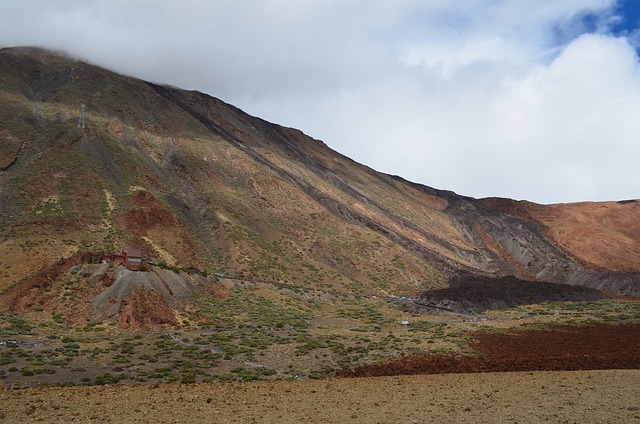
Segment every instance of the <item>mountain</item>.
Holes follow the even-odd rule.
[[[0,301],[9,309],[29,308],[42,303],[54,282],[68,279],[71,267],[134,246],[151,261],[194,272],[169,286],[166,280],[140,283],[151,293],[164,284],[170,293],[188,283],[199,287],[206,284],[193,278],[220,274],[361,295],[389,296],[404,292],[446,288],[455,279],[513,276],[522,281],[541,281],[591,287],[619,295],[640,296],[640,205],[638,201],[545,205],[502,199],[474,199],[389,176],[357,163],[298,130],[273,124],[200,92],[183,90],[128,77],[54,52],[25,47],[0,49]],[[91,274],[108,288],[115,277],[102,270]],[[84,302],[95,300],[102,289],[93,287]]]

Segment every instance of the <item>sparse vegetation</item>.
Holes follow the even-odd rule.
[[[186,383],[327,377],[344,368],[426,353],[470,354],[470,331],[501,332],[511,328],[545,329],[552,326],[639,322],[640,302],[617,300],[541,303],[534,289],[530,304],[496,312],[446,305],[439,309],[389,302],[389,298],[446,286],[454,270],[485,262],[488,273],[522,265],[534,276],[544,260],[557,279],[584,271],[527,224],[514,229],[509,202],[475,200],[433,190],[362,167],[299,132],[266,123],[205,95],[146,83],[41,51],[35,54],[3,49],[0,70],[0,123],[1,200],[0,229],[0,382],[7,386],[51,384],[80,385],[127,383]],[[546,251],[542,258],[510,258],[499,241],[505,231]],[[103,264],[104,258],[126,247],[139,248],[150,261],[137,272],[125,271],[116,260]],[[603,218],[593,231],[607,230],[626,241],[637,240],[637,215],[627,212],[624,225],[606,226]],[[554,208],[542,209],[541,218],[555,217],[561,225],[548,230],[562,238],[574,221],[562,221]],[[635,265],[634,246],[618,251],[620,269]],[[581,245],[569,254],[588,262],[602,259]],[[78,105],[86,104],[86,128],[77,129]],[[619,281],[601,280],[622,293],[624,274]],[[77,80],[69,79],[69,68],[77,66]],[[584,213],[563,205],[567,216]],[[634,206],[630,202],[606,206],[611,209]],[[481,227],[488,220],[495,228]]]
[[[34,340],[28,344],[13,343],[0,346],[0,377],[6,384],[35,385],[44,383],[66,385],[96,385],[122,383],[180,382],[185,384],[212,381],[245,381],[301,377],[313,379],[328,377],[340,369],[425,353],[470,355],[468,334],[471,330],[502,334],[507,328],[544,329],[567,325],[620,322],[640,322],[640,302],[607,299],[598,301],[546,303],[490,312],[485,319],[472,321],[463,317],[407,314],[388,304],[374,300],[334,297],[328,302],[295,308],[277,294],[289,289],[272,287],[265,291],[267,285],[253,286],[245,283],[232,290],[226,300],[202,298],[195,313],[206,320],[195,327],[164,334],[144,333],[131,334],[109,331],[97,321],[75,329],[57,321],[65,321],[57,314],[48,322],[0,313],[0,339]],[[275,352],[287,352],[285,361],[273,359]],[[300,298],[293,304],[304,305],[305,294],[295,294]],[[404,317],[410,322],[406,326],[398,324]],[[316,321],[313,316],[327,317]]]

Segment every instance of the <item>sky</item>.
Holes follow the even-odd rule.
[[[0,46],[31,45],[62,50],[101,66],[142,79],[205,92],[264,119],[301,130],[348,157],[382,172],[401,176],[415,182],[477,198],[497,196],[546,203],[640,199],[640,0],[287,0],[0,0]]]

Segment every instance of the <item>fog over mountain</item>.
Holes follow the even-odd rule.
[[[141,78],[209,93],[266,119],[300,129],[359,162],[411,180],[477,197],[500,196],[548,203],[590,200],[618,200],[640,197],[639,143],[640,77],[637,51],[639,38],[637,5],[631,1],[598,0],[522,2],[513,0],[464,2],[450,1],[319,1],[292,2],[273,0],[258,2],[191,1],[171,2],[105,0],[49,2],[0,0],[0,46],[31,45],[60,49],[106,67]]]

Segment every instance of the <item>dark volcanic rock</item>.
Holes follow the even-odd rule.
[[[607,297],[605,293],[591,288],[553,283],[522,280],[511,276],[497,278],[493,277],[462,274],[451,279],[449,288],[427,291],[419,298],[418,303],[465,313],[479,313],[491,309],[504,309],[529,304],[535,304],[551,301],[580,301],[601,299]]]

